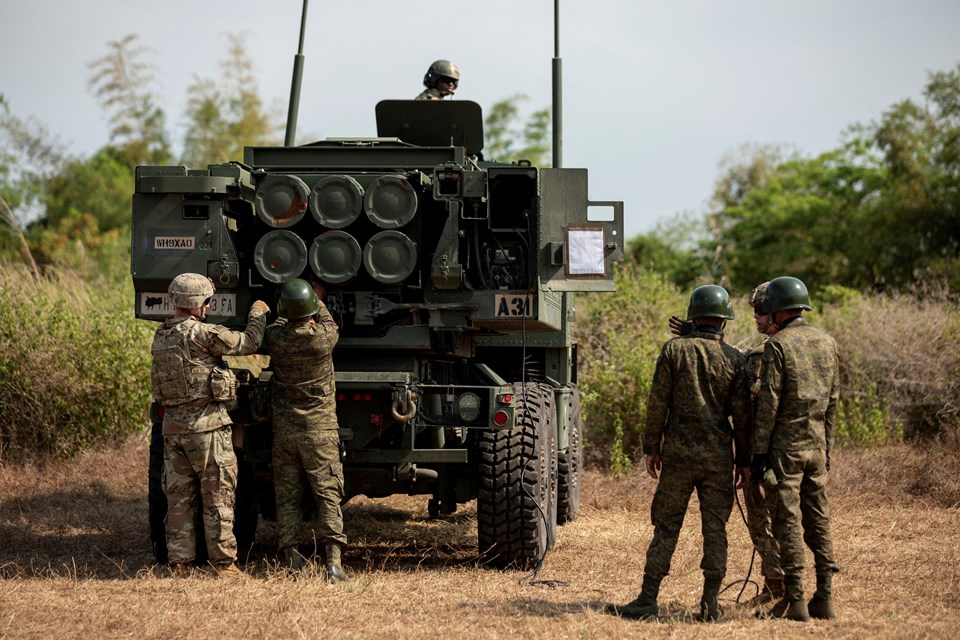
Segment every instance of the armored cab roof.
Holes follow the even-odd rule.
[[[459,100],[446,101],[438,100],[383,100],[376,105],[377,132],[379,137],[394,137],[413,145],[429,147],[461,146],[466,148],[468,156],[478,154],[483,148],[483,120],[481,107],[476,102]]]

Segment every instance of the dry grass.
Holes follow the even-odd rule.
[[[594,472],[587,477],[582,518],[560,529],[556,549],[548,555],[541,578],[564,582],[556,588],[521,583],[524,573],[491,571],[476,566],[474,509],[468,507],[446,520],[428,520],[424,500],[404,497],[380,501],[356,500],[345,509],[347,531],[352,543],[345,561],[352,580],[345,586],[327,586],[315,572],[295,581],[275,570],[271,556],[257,547],[247,569],[252,577],[240,583],[225,583],[202,575],[175,581],[152,565],[146,540],[146,446],[137,440],[118,450],[93,451],[52,467],[0,467],[0,638],[339,637],[420,638],[470,637],[503,638],[735,637],[950,637],[960,622],[960,510],[960,462],[954,457],[902,447],[836,452],[832,490],[833,528],[842,571],[835,579],[839,621],[804,624],[758,620],[732,605],[738,586],[725,592],[729,622],[708,626],[689,621],[699,594],[699,522],[693,504],[660,602],[673,616],[664,623],[638,623],[603,615],[603,603],[629,601],[639,588],[645,550],[650,538],[649,509],[654,483],[638,474],[617,480]],[[750,563],[750,545],[742,522],[731,521],[728,581],[744,578]],[[260,540],[269,543],[271,527],[263,526]]]

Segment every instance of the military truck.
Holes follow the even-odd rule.
[[[280,286],[296,277],[323,285],[325,303],[341,328],[334,354],[337,408],[347,501],[358,494],[376,498],[395,494],[426,495],[431,517],[449,513],[476,499],[478,556],[492,567],[531,566],[554,544],[556,526],[575,519],[579,511],[583,430],[577,376],[577,346],[572,337],[575,291],[613,291],[613,263],[623,258],[623,203],[588,200],[586,169],[533,167],[528,161],[509,164],[483,160],[483,116],[476,102],[387,100],[376,105],[377,137],[332,138],[302,146],[246,147],[243,160],[194,169],[178,166],[137,167],[133,209],[132,272],[137,317],[157,322],[174,313],[166,291],[171,280],[183,271],[207,274],[217,286],[207,320],[241,328],[253,300],[264,299],[275,312]],[[270,366],[237,370],[241,384],[233,416],[239,468],[235,530],[241,550],[252,543],[259,517],[274,518],[271,465]],[[161,409],[155,406],[150,468],[151,537],[158,561],[167,560],[163,519]]]

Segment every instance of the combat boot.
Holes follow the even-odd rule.
[[[336,542],[325,542],[326,565],[327,579],[329,583],[333,584],[347,581],[347,577],[341,564],[341,545]]]
[[[705,578],[704,583],[703,591],[700,603],[700,612],[696,619],[702,622],[720,622],[723,618],[723,610],[718,601],[719,592],[721,587],[722,578]]]
[[[808,605],[808,611],[810,616],[817,619],[834,620],[836,616],[832,601],[832,574],[817,575],[817,588],[815,593]]]
[[[661,579],[655,578],[645,575],[643,579],[642,588],[638,597],[626,605],[607,605],[604,612],[626,618],[641,620],[656,619],[659,612],[657,602]]]
[[[757,607],[770,602],[775,602],[783,599],[785,594],[783,576],[767,577],[763,586],[757,595],[743,603],[743,606],[750,607]]]
[[[810,616],[807,608],[807,605],[803,598],[802,576],[785,576],[784,580],[785,586],[785,595],[766,615],[766,617],[777,618],[784,618],[792,620],[805,622],[810,620]]]
[[[234,580],[246,578],[246,574],[238,568],[236,564],[231,562],[229,564],[213,565],[214,574],[219,579],[223,579]]]
[[[296,548],[297,547],[286,547],[282,549],[283,565],[293,573],[298,574],[302,572],[304,568],[304,563],[303,558]]]

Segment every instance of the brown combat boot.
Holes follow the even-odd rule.
[[[189,578],[192,574],[192,567],[190,563],[172,563],[169,565],[170,575],[173,578]]]
[[[661,580],[644,575],[641,592],[636,599],[624,605],[616,605],[610,604],[605,607],[605,612],[622,617],[639,620],[655,620],[659,613],[657,601]]]
[[[327,577],[329,583],[333,584],[347,581],[347,577],[343,569],[341,562],[341,545],[336,542],[325,542],[326,565]]]
[[[243,579],[248,576],[238,568],[236,564],[231,562],[230,564],[213,565],[214,575],[219,579],[225,579],[232,580]]]
[[[832,574],[817,575],[817,588],[814,595],[808,604],[808,611],[810,616],[817,619],[834,620],[836,616],[832,601]]]

